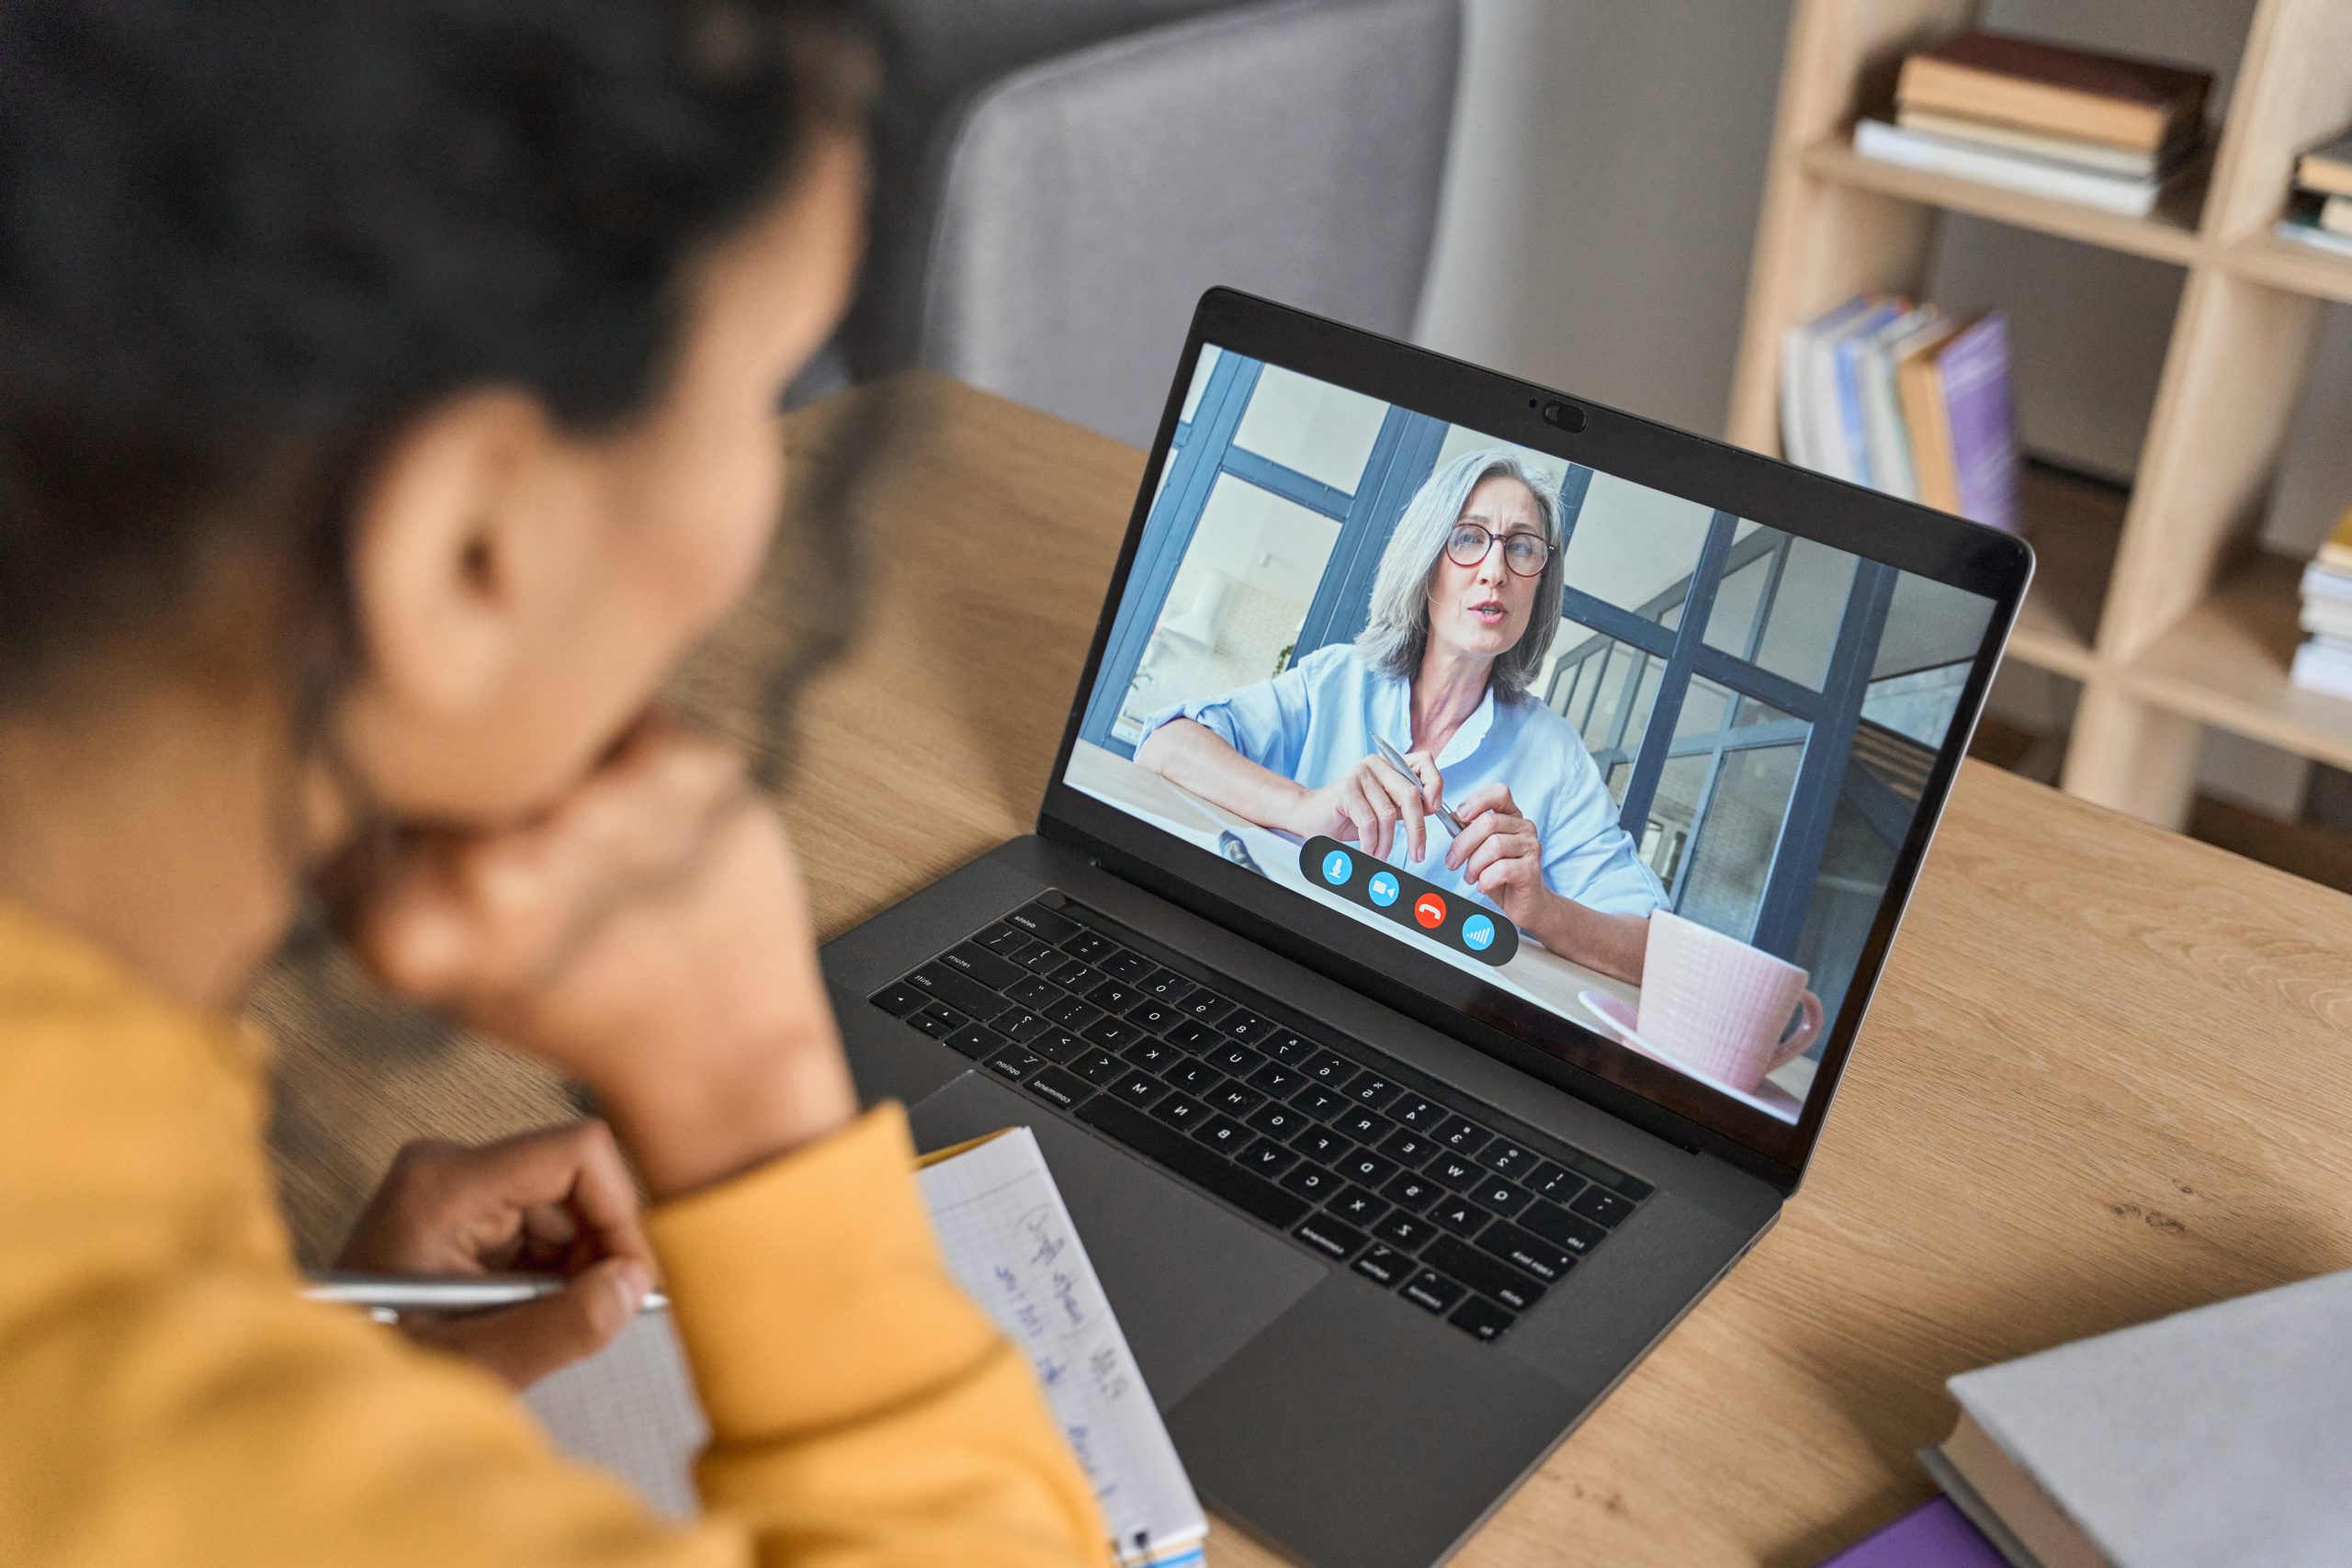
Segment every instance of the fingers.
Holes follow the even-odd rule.
[[[635,1183],[607,1124],[591,1120],[526,1134],[465,1153],[470,1166],[467,1178],[481,1192],[514,1208],[517,1230],[526,1235],[569,1247],[592,1239],[597,1254],[635,1259],[652,1269],[652,1252],[642,1230]]]
[[[402,1324],[412,1337],[473,1359],[519,1390],[606,1347],[633,1320],[650,1287],[650,1274],[643,1262],[615,1257],[577,1275],[561,1292],[512,1308],[458,1317],[414,1319]]]
[[[1448,850],[1444,863],[1450,868],[1462,868],[1490,840],[1498,834],[1532,833],[1532,825],[1522,818],[1489,809],[1472,818],[1464,813],[1467,825],[1464,831],[1454,838]]]
[[[1425,750],[1407,753],[1406,759],[1421,781],[1423,803],[1428,811],[1435,812],[1443,800],[1443,776],[1432,756]]]
[[[1397,809],[1411,861],[1418,863],[1427,856],[1427,841],[1425,820],[1428,808],[1419,789],[1392,770],[1384,769],[1379,782]]]
[[[1499,830],[1487,833],[1465,858],[1461,870],[1465,878],[1487,891],[1484,878],[1487,873],[1498,868],[1507,868],[1508,862],[1523,860],[1540,865],[1540,847],[1535,835],[1523,830]],[[1481,822],[1508,822],[1513,820],[1493,814]]]
[[[1497,782],[1473,790],[1455,804],[1453,808],[1457,817],[1467,824],[1482,813],[1498,811],[1513,817],[1524,817],[1517,806],[1507,784]]]

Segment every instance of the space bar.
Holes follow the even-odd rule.
[[[1135,1109],[1106,1095],[1097,1095],[1078,1108],[1076,1116],[1180,1176],[1272,1225],[1285,1230],[1309,1212],[1309,1202],[1227,1163],[1216,1154]]]

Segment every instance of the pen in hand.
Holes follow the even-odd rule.
[[[404,1315],[443,1315],[494,1310],[538,1299],[561,1292],[569,1281],[561,1275],[537,1273],[413,1275],[346,1270],[331,1270],[307,1274],[303,1292],[305,1299],[362,1307],[383,1322]],[[639,1310],[667,1308],[667,1297],[658,1291],[646,1292]]]
[[[1402,752],[1385,738],[1374,734],[1373,738],[1375,747],[1385,762],[1403,776],[1419,790],[1424,787],[1424,782],[1412,768]],[[1440,798],[1431,813],[1457,838],[1465,831],[1465,826]]]

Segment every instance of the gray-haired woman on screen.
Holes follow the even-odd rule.
[[[1135,760],[1201,796],[1269,828],[1355,840],[1377,859],[1394,856],[1426,880],[1490,904],[1555,953],[1638,983],[1650,915],[1665,896],[1622,827],[1600,773],[1572,725],[1528,694],[1559,623],[1563,543],[1557,492],[1508,447],[1468,452],[1432,474],[1405,508],[1378,566],[1367,626],[1353,643],[1323,647],[1275,679],[1154,716]],[[1439,804],[1448,801],[1466,829],[1434,855],[1429,835]],[[1405,750],[1419,786],[1380,759],[1375,737]]]

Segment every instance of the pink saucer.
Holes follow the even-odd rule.
[[[1750,1092],[1686,1064],[1643,1037],[1635,1028],[1635,1012],[1623,1000],[1607,993],[1589,988],[1578,991],[1578,1000],[1626,1044],[1644,1055],[1715,1089],[1787,1122],[1795,1122],[1802,1109],[1798,1100],[1786,1090],[1768,1080]]]

